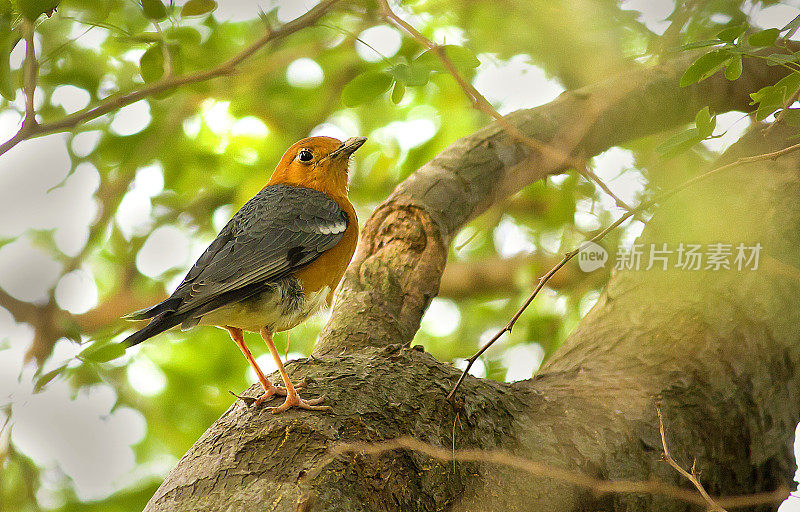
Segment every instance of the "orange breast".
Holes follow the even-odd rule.
[[[327,286],[331,289],[326,301],[330,304],[335,289],[342,277],[354,253],[358,238],[358,220],[354,208],[346,198],[331,197],[348,216],[348,225],[343,237],[338,244],[324,253],[308,265],[294,274],[300,280],[305,294],[313,293]]]

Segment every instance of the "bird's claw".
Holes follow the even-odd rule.
[[[245,403],[248,407],[252,405],[253,403],[257,401],[257,398],[241,395],[236,393],[229,389],[229,393],[233,396]]]
[[[265,392],[257,398],[250,397],[237,394],[232,391],[229,391],[232,395],[241,400],[249,407],[256,406],[276,396],[286,396],[287,392],[286,388],[280,386],[276,386],[269,383],[269,386],[264,386]],[[305,382],[300,384],[305,385]]]
[[[324,401],[324,396],[308,400],[300,398],[297,394],[288,396],[282,405],[275,407],[270,407],[269,409],[274,415],[285,411],[292,407],[296,407],[301,409],[322,411],[327,410],[331,410],[331,406],[326,406],[316,405]]]

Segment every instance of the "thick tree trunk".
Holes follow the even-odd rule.
[[[563,171],[559,164],[528,153],[494,125],[455,144],[404,182],[366,223],[358,253],[337,296],[337,305],[313,358],[287,365],[293,379],[307,379],[309,395],[325,394],[333,412],[292,411],[279,416],[236,402],[179,462],[147,506],[146,511],[204,510],[686,510],[698,506],[657,494],[597,494],[554,478],[541,478],[486,463],[453,463],[410,451],[392,451],[379,456],[359,454],[331,455],[330,448],[344,441],[374,442],[406,435],[443,448],[501,449],[541,462],[605,479],[658,480],[685,485],[662,460],[654,400],[663,399],[667,437],[675,457],[688,468],[696,458],[699,476],[712,494],[734,494],[770,490],[791,480],[791,438],[800,414],[800,234],[800,186],[795,159],[785,158],[724,173],[663,205],[644,231],[641,243],[725,243],[763,246],[758,270],[703,272],[658,269],[614,274],[601,300],[535,378],[510,385],[468,377],[452,405],[445,398],[460,372],[409,345],[429,300],[436,295],[450,240],[462,225],[497,200],[549,173]],[[617,143],[683,123],[709,102],[717,112],[745,108],[748,92],[777,79],[777,68],[748,68],[743,82],[729,83],[718,75],[693,88],[679,89],[676,82],[687,62],[635,73],[583,91],[566,94],[548,106],[509,116],[525,133],[575,155],[593,155]],[[754,136],[748,151],[759,154],[774,147]],[[577,137],[570,135],[571,120],[592,118]]]

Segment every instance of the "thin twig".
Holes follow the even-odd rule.
[[[565,165],[572,166],[588,180],[596,183],[615,200],[616,204],[625,209],[627,213],[620,222],[631,216],[638,215],[642,210],[632,208],[614,194],[606,184],[595,174],[588,169],[583,161],[562,150],[540,142],[526,135],[499,113],[485,97],[471,84],[462,77],[453,63],[447,56],[443,48],[427,38],[393,11],[387,0],[378,0],[379,5],[383,18],[408,34],[423,46],[434,52],[444,67],[471,101],[474,107],[493,118],[505,131],[537,153],[547,158],[553,171]],[[467,360],[467,365],[454,388],[447,397],[451,399],[477,358],[497,340],[504,333],[511,330],[514,324],[552,275],[565,265],[580,249],[576,249],[540,279],[535,289],[522,306],[505,326],[475,354]]]
[[[476,360],[505,333],[511,331],[515,323],[551,277],[576,255],[591,243],[597,242],[630,218],[641,213],[655,204],[662,203],[678,193],[721,172],[731,169],[744,164],[767,160],[774,160],[781,156],[800,150],[800,143],[780,150],[748,157],[743,157],[699,175],[681,184],[658,195],[652,199],[623,214],[620,218],[593,237],[585,241],[575,249],[565,254],[563,258],[552,268],[540,278],[535,288],[505,326],[499,331],[474,354],[467,360],[467,364],[458,380],[447,398],[452,401],[458,389]]]
[[[585,165],[581,166],[577,166],[576,171],[584,177],[587,181],[596,183],[600,188],[614,200],[617,206],[627,211],[633,210],[633,207],[629,205],[616,195],[600,177]]]
[[[379,0],[382,15],[388,21],[407,33],[414,39],[427,48],[434,52],[444,67],[471,101],[476,109],[490,116],[509,134],[535,152],[547,157],[551,162],[551,170],[555,170],[565,165],[573,167],[589,181],[594,181],[605,192],[615,200],[616,204],[627,211],[633,210],[615,194],[611,190],[596,174],[589,170],[583,161],[566,152],[547,144],[542,143],[523,133],[496,110],[492,104],[471,84],[462,77],[442,47],[429,39],[393,12],[387,0]]]
[[[392,10],[387,0],[378,0],[382,16],[389,22],[407,33],[414,39],[435,54],[447,71],[457,83],[476,109],[490,116],[508,133],[514,138],[525,145],[533,151],[547,157],[550,162],[551,172],[563,166],[572,166],[589,181],[593,181],[614,200],[617,205],[630,212],[633,208],[620,199],[595,173],[588,169],[584,161],[566,152],[547,144],[542,143],[523,133],[496,110],[492,104],[471,84],[462,77],[442,47],[429,39],[400,17]]]
[[[0,156],[23,140],[69,129],[145,98],[188,84],[196,83],[222,76],[236,74],[238,66],[270,42],[282,39],[302,29],[312,25],[340,0],[323,0],[305,14],[283,25],[275,31],[270,31],[258,40],[228,60],[214,68],[185,75],[167,77],[127,93],[109,96],[93,106],[66,116],[58,121],[36,125],[30,129],[21,128],[11,139],[0,145]]]
[[[500,450],[463,449],[452,451],[408,437],[401,437],[395,439],[374,443],[345,443],[334,446],[331,451],[334,456],[350,453],[369,455],[379,455],[386,452],[399,449],[411,450],[443,461],[464,462],[481,462],[502,465],[526,472],[536,477],[553,479],[587,489],[599,495],[613,493],[622,494],[633,493],[666,496],[692,504],[705,505],[709,502],[701,495],[691,490],[654,480],[642,481],[616,480],[603,480],[578,472],[553,466],[522,457]],[[786,488],[775,491],[755,494],[720,497],[716,499],[716,503],[722,503],[730,507],[741,507],[777,503],[785,499],[790,494]],[[320,466],[313,473],[317,474],[321,470]],[[322,467],[335,459],[331,458]]]
[[[34,32],[34,22],[23,18],[22,24],[23,36],[25,40],[26,54],[24,63],[23,86],[25,97],[25,114],[20,131],[26,133],[30,133],[37,127],[34,99],[38,75],[38,64],[35,53]]]
[[[446,54],[445,50],[439,45],[430,40],[408,23],[397,15],[391,8],[387,0],[378,0],[382,16],[390,23],[409,34],[412,38],[434,53],[447,71],[469,98],[475,108],[491,117],[508,133],[534,151],[550,158],[556,162],[553,166],[554,170],[565,164],[570,165],[575,164],[574,158],[569,154],[551,146],[542,143],[524,134],[500,114],[484,96],[471,84],[462,77],[453,63]]]
[[[669,451],[666,439],[665,428],[660,403],[656,401],[656,409],[659,422],[659,427],[662,444],[664,460],[679,473],[687,479],[694,485],[709,507],[709,509],[718,512],[726,512],[728,511],[718,504],[707,492],[696,476],[694,464],[693,463],[691,472],[687,471],[677,463],[671,455]]]
[[[160,42],[162,54],[163,66],[164,69],[162,78],[167,79],[174,74],[174,68],[172,56],[158,21],[153,21],[153,25],[160,38]]]

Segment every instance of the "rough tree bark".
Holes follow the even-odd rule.
[[[568,340],[533,379],[510,384],[467,378],[452,406],[445,398],[460,372],[416,348],[408,348],[427,304],[437,293],[449,243],[460,227],[494,202],[564,167],[530,152],[494,125],[452,145],[397,188],[366,223],[356,256],[337,295],[335,310],[312,358],[287,365],[293,379],[307,379],[311,395],[325,394],[334,411],[322,414],[296,410],[279,416],[236,402],[184,456],[147,505],[146,511],[203,510],[689,510],[698,506],[649,493],[598,495],[552,478],[539,478],[484,463],[451,463],[409,451],[331,456],[329,450],[338,442],[382,440],[407,435],[443,448],[500,448],[538,461],[608,479],[658,480],[685,484],[660,458],[661,451],[653,397],[661,395],[672,454],[688,468],[695,457],[701,478],[712,495],[767,491],[792,480],[791,439],[800,414],[800,231],[800,182],[795,159],[786,158],[724,173],[661,206],[642,234],[642,243],[762,243],[760,270],[743,272],[645,271],[614,274],[599,302]],[[589,157],[619,143],[685,123],[707,103],[716,112],[747,109],[748,92],[780,79],[779,70],[750,62],[741,81],[730,83],[718,75],[687,89],[676,86],[687,60],[679,60],[661,67],[642,70],[583,90],[566,93],[549,105],[509,115],[509,120],[526,134],[572,154]],[[745,150],[760,154],[776,144],[754,135]]]

